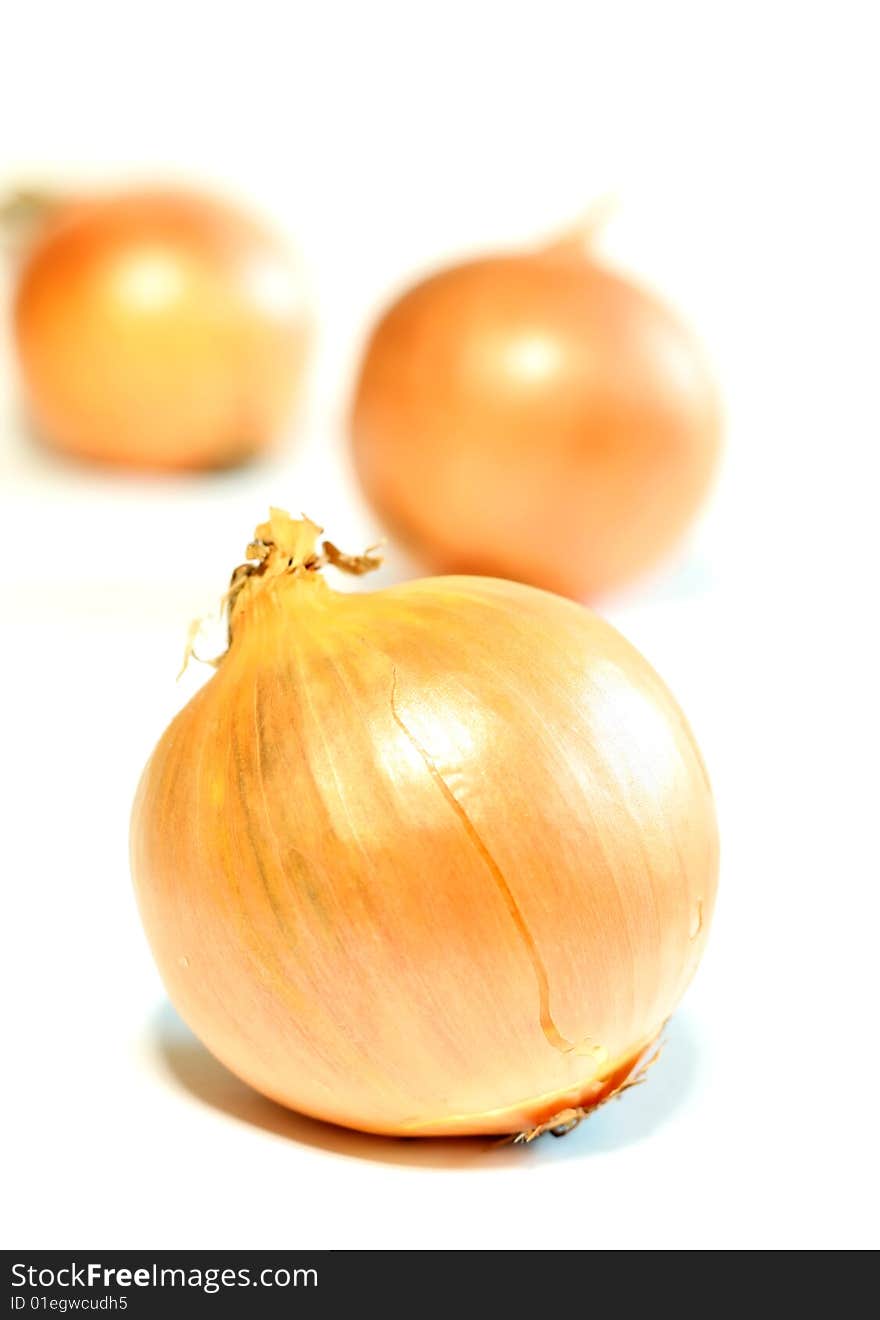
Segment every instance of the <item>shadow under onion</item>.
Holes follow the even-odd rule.
[[[167,1001],[158,1009],[148,1028],[148,1045],[164,1077],[198,1101],[234,1119],[274,1135],[346,1157],[407,1166],[458,1168],[481,1166],[488,1160],[495,1166],[523,1166],[552,1159],[593,1156],[638,1143],[654,1134],[685,1103],[699,1076],[700,1045],[686,1016],[677,1016],[667,1027],[663,1055],[645,1082],[597,1110],[562,1140],[548,1135],[528,1146],[505,1145],[497,1138],[393,1138],[361,1133],[316,1120],[285,1108],[260,1095],[232,1074],[207,1051]]]

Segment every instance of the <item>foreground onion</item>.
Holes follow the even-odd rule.
[[[426,580],[367,594],[336,594],[320,572],[327,561],[358,572],[375,561],[347,559],[328,543],[317,552],[317,527],[272,510],[229,590],[230,645],[215,675],[172,722],[144,772],[133,815],[132,862],[142,917],[168,991],[187,1022],[220,1061],[267,1096],[312,1115],[361,1129],[395,1134],[522,1133],[567,1124],[621,1088],[640,1065],[691,978],[705,943],[716,887],[717,834],[711,793],[694,739],[672,697],[646,661],[609,625],[571,601],[508,582],[466,577]]]
[[[251,219],[219,201],[187,193],[152,191],[104,197],[58,207],[24,258],[15,299],[15,335],[28,407],[41,434],[61,450],[113,464],[170,469],[223,467],[250,457],[275,439],[301,386],[307,331],[302,289],[281,242]]]
[[[483,259],[452,267],[415,286],[389,309],[370,338],[357,387],[351,425],[356,465],[367,493],[387,522],[437,569],[507,576],[581,599],[592,598],[650,569],[677,541],[700,505],[715,466],[719,444],[719,405],[698,345],[668,308],[594,260],[584,242],[572,240],[544,249]]]

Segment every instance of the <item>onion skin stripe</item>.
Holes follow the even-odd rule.
[[[539,1017],[541,1028],[549,1044],[561,1053],[590,1056],[602,1049],[588,1039],[579,1044],[569,1041],[558,1029],[551,1013],[549,979],[534,938],[504,875],[464,808],[452,792],[428,751],[408,727],[400,715],[396,703],[397,671],[394,667],[390,702],[393,719],[422,759],[433,781],[458,817],[471,842],[479,854],[501,895],[529,957],[536,980],[539,997]]]

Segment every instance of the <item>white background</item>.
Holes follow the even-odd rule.
[[[125,480],[58,462],[26,442],[5,351],[0,426],[3,717],[2,852],[7,1246],[34,1247],[699,1247],[876,1245],[878,813],[876,594],[880,348],[875,7],[869,4],[351,4],[59,5],[33,1],[6,14],[0,80],[0,183],[178,175],[231,190],[275,218],[303,253],[321,320],[307,419],[279,458],[243,473],[198,480]],[[354,490],[342,443],[352,368],[370,318],[395,289],[440,259],[552,235],[608,191],[620,201],[603,243],[608,257],[663,289],[702,331],[729,404],[727,461],[712,504],[679,560],[636,590],[601,605],[669,679],[697,730],[716,785],[723,838],[722,890],[709,949],[650,1082],[567,1137],[520,1151],[469,1143],[391,1142],[327,1128],[268,1105],[216,1066],[172,1016],[141,934],[128,880],[127,818],[136,778],[153,742],[203,674],[174,683],[188,620],[212,606],[269,501],[306,509],[340,543],[357,549],[380,530]],[[385,580],[412,570],[393,551]]]

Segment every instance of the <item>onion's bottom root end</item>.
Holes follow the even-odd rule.
[[[558,1138],[568,1135],[584,1120],[611,1101],[618,1099],[626,1092],[642,1084],[662,1053],[664,1043],[660,1042],[626,1079],[596,1102],[585,1106],[564,1108],[541,1123],[503,1138],[500,1144],[505,1145],[513,1144],[528,1145],[547,1133]]]

